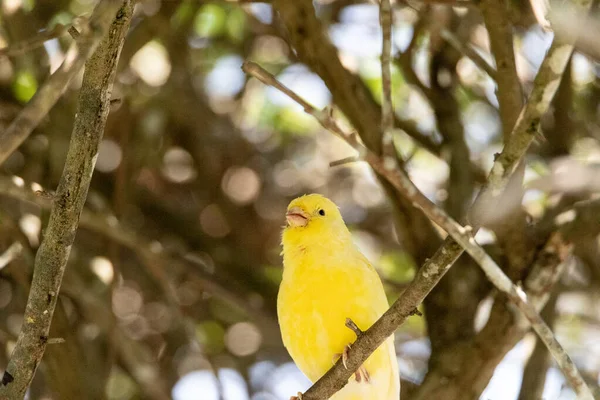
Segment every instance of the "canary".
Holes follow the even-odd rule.
[[[318,194],[310,194],[295,199],[289,204],[286,216],[287,224],[282,233],[283,276],[278,295],[277,304],[278,318],[284,345],[301,371],[313,382],[326,373],[340,356],[345,357],[349,345],[356,339],[355,333],[344,325],[349,317],[362,330],[366,330],[388,309],[389,305],[379,276],[366,258],[353,243],[351,234],[344,222],[337,206],[330,200]],[[400,400],[400,383],[393,334],[373,353],[350,379],[345,387],[332,396],[330,400]]]

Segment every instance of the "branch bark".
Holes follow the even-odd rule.
[[[109,1],[99,3],[94,15],[111,15],[112,11],[116,13],[108,34],[87,62],[79,98],[79,103],[64,171],[55,195],[48,225],[36,257],[33,278],[21,332],[0,386],[0,398],[14,400],[23,398],[27,389],[44,354],[61,283],[87,194],[110,106],[110,97],[118,59],[133,11],[133,1],[120,2]],[[91,21],[92,32],[90,49],[98,36],[108,27],[102,20]],[[47,105],[53,97],[47,95],[39,101]],[[28,131],[20,130],[21,134]]]
[[[496,62],[496,70],[497,94],[505,140],[510,135],[523,105],[523,96],[519,78],[517,74],[513,42],[513,36],[512,27],[508,15],[507,2],[502,0],[481,0],[480,6],[489,36],[491,50]]]
[[[536,339],[534,350],[529,359],[524,370],[523,377],[518,400],[534,400],[541,399],[543,394],[548,369],[551,364],[551,359],[547,349],[542,342]],[[558,295],[555,292],[543,310],[541,315],[548,324],[552,325],[555,319],[556,313],[555,307]]]
[[[2,165],[6,160],[25,140],[48,113],[58,100],[71,80],[83,67],[86,61],[93,53],[106,33],[110,24],[122,3],[118,1],[100,1],[95,9],[87,24],[86,31],[75,40],[65,55],[63,63],[36,93],[6,130],[0,134],[0,165]]]

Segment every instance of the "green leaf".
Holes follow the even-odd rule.
[[[13,91],[16,97],[20,102],[24,103],[28,102],[35,93],[38,87],[37,82],[34,76],[30,72],[24,71],[18,72],[15,80],[13,83]]]
[[[246,28],[246,15],[244,11],[239,8],[235,8],[230,11],[227,19],[226,28],[228,36],[235,42],[239,43],[243,41],[244,35]]]
[[[214,4],[207,4],[201,7],[195,19],[194,26],[195,32],[202,37],[214,37],[222,35],[225,32],[227,20],[227,14],[223,8]]]
[[[196,334],[199,341],[204,347],[204,352],[211,354],[216,354],[221,352],[224,348],[224,338],[225,330],[217,321],[206,321],[197,325],[196,330]]]

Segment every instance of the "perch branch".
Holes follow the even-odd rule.
[[[534,307],[528,303],[524,291],[514,285],[495,262],[474,240],[471,227],[463,227],[421,193],[402,170],[388,163],[368,149],[358,141],[356,134],[346,134],[331,117],[330,112],[316,109],[302,99],[300,103],[306,112],[315,117],[321,125],[351,145],[370,166],[392,184],[396,190],[424,212],[426,216],[441,227],[479,264],[490,281],[518,307],[547,347],[572,386],[582,399],[593,399],[591,392],[576,367],[555,337],[550,329],[541,318]],[[406,313],[396,313],[395,309],[403,307],[397,304],[403,302],[404,296],[401,296],[384,315],[355,342],[346,363],[348,370],[339,362],[320,379],[303,395],[303,399],[326,399],[342,388],[353,373],[380,344],[394,332],[398,325],[414,310],[414,306]],[[267,85],[285,87],[273,76],[256,64],[247,62],[242,67],[244,71],[259,79]],[[450,268],[438,265],[433,268]],[[442,254],[448,250],[441,248]],[[431,271],[436,275],[439,270]],[[427,264],[422,268],[428,268]]]
[[[0,165],[2,165],[6,160],[23,142],[48,113],[60,97],[69,83],[83,67],[86,61],[94,51],[106,33],[110,24],[122,3],[118,1],[102,1],[98,4],[88,22],[83,34],[71,45],[65,56],[63,63],[36,93],[7,128],[0,135]]]
[[[122,2],[111,1],[100,2],[99,8],[114,11],[112,24],[108,34],[102,41],[86,64],[72,136],[63,173],[54,198],[49,220],[42,242],[36,255],[33,278],[24,317],[23,325],[3,378],[4,385],[0,386],[0,398],[11,400],[22,399],[33,378],[37,368],[42,359],[47,343],[47,339],[63,276],[87,194],[110,106],[110,97],[118,59],[133,11],[133,2],[128,1]],[[92,31],[103,32],[92,24]]]

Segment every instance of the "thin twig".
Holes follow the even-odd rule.
[[[351,318],[346,318],[345,326],[347,327],[354,332],[357,337],[357,338],[361,336],[364,333],[356,324]]]
[[[383,96],[382,101],[381,125],[382,135],[382,150],[389,168],[391,169],[398,166],[397,155],[394,146],[393,136],[394,120],[394,112],[392,99],[391,80],[391,62],[393,17],[390,0],[381,0],[380,7],[380,24],[382,28],[382,47],[381,62],[382,84],[382,92]]]
[[[591,392],[574,364],[532,305],[528,303],[523,291],[512,283],[495,262],[475,241],[470,227],[463,227],[421,193],[400,168],[390,169],[383,159],[367,149],[358,140],[355,134],[347,134],[337,124],[329,112],[316,109],[303,101],[302,105],[307,113],[315,117],[322,126],[344,140],[355,149],[374,170],[386,178],[403,196],[421,209],[425,215],[442,228],[479,264],[490,281],[518,307],[550,351],[559,366],[575,390],[582,399],[593,399]],[[358,341],[363,338],[363,352],[357,352],[355,357],[350,356],[356,352],[351,352],[347,362],[348,369],[340,367],[338,363],[303,395],[304,399],[312,400],[329,398],[347,382],[351,375],[384,340],[391,335],[397,326],[381,320],[388,318],[398,320],[403,318],[397,315],[385,313]],[[285,87],[257,64],[245,62],[242,68],[245,72],[263,70],[260,74],[252,75],[268,85]],[[377,335],[368,333],[383,325],[387,329]]]
[[[485,72],[488,76],[494,80],[496,80],[497,76],[497,71],[474,49],[468,44],[464,43],[455,36],[452,32],[447,29],[442,29],[440,32],[440,36],[449,44],[458,51],[464,55],[468,58],[478,67]]]
[[[344,165],[346,164],[356,162],[361,160],[358,157],[354,156],[350,156],[341,159],[330,162],[329,165],[330,167],[334,167]]]
[[[87,34],[81,36],[69,48],[61,65],[39,89],[6,130],[0,134],[0,166],[20,146],[47,114],[58,100],[73,77],[75,77],[83,67],[86,61],[94,51],[102,39],[117,11],[122,3],[118,1],[101,1],[95,9],[88,22],[89,29],[85,29]]]
[[[0,56],[8,56],[8,57],[20,55],[43,45],[47,41],[57,38],[61,36],[70,29],[59,23],[49,30],[44,30],[40,32],[35,36],[18,43],[14,43],[5,48],[0,49]]]
[[[127,0],[118,2],[114,1],[103,2],[99,4],[110,4],[110,10],[114,10],[113,21],[108,34],[102,41],[86,64],[72,136],[63,173],[54,199],[49,221],[41,244],[36,255],[33,277],[22,328],[4,375],[12,377],[12,382],[0,386],[0,398],[14,400],[23,398],[44,355],[50,328],[70,250],[75,237],[80,215],[86,199],[109,109],[110,95],[115,74],[117,62],[133,12],[133,3]]]

